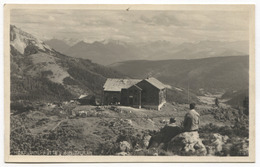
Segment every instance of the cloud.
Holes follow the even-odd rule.
[[[230,11],[160,11],[130,10],[129,12],[125,11],[93,10],[70,10],[66,9],[58,10],[47,10],[45,9],[33,10],[20,9],[11,11],[11,23],[40,38],[51,38],[70,39],[68,38],[91,41],[108,39],[123,40],[126,42],[143,42],[159,40],[165,40],[176,43],[205,40],[227,40],[231,41],[240,40],[247,40],[249,35],[248,20],[248,13],[244,12]]]

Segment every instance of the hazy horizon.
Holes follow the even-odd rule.
[[[129,9],[129,11],[122,10],[78,10],[64,9],[60,10],[28,9],[16,9],[11,11],[11,23],[42,40],[59,39],[71,44],[80,41],[91,43],[96,41],[115,40],[131,43],[158,41],[167,41],[176,44],[188,42],[195,43],[202,41],[220,41],[225,42],[248,41],[249,37],[249,17],[247,12],[233,11],[150,11]]]

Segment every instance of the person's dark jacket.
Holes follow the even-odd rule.
[[[161,144],[164,143],[162,144],[167,144],[172,138],[181,133],[181,128],[175,124],[173,122],[172,124],[168,124],[166,125],[161,129],[159,133],[152,137],[149,143],[149,144],[148,148],[153,147],[157,147]]]

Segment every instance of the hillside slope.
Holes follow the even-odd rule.
[[[11,68],[11,100],[30,100],[57,101],[68,100],[76,97],[82,94],[93,94],[100,95],[101,93],[102,87],[107,77],[111,77],[115,78],[125,76],[109,68],[95,64],[88,60],[79,59],[66,56],[56,51],[40,40],[12,25],[10,26],[10,46]]]
[[[244,89],[235,91],[229,91],[224,94],[223,94],[222,98],[225,99],[229,99],[226,103],[233,106],[237,106],[236,107],[240,105],[241,106],[242,106],[246,97],[249,97],[249,88]]]
[[[231,57],[220,57],[199,59],[189,60],[172,60],[150,61],[142,60],[119,62],[121,63],[115,63],[109,66],[110,67],[127,75],[136,78],[143,78],[148,76],[152,76],[167,84],[171,85],[175,87],[181,87],[187,89],[189,88],[195,91],[203,90],[214,92],[215,91],[236,90],[241,89],[248,88],[249,76],[249,56],[233,56]]]

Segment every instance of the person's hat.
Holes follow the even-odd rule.
[[[177,120],[173,117],[171,118],[170,119],[170,123],[175,123],[176,121]]]

